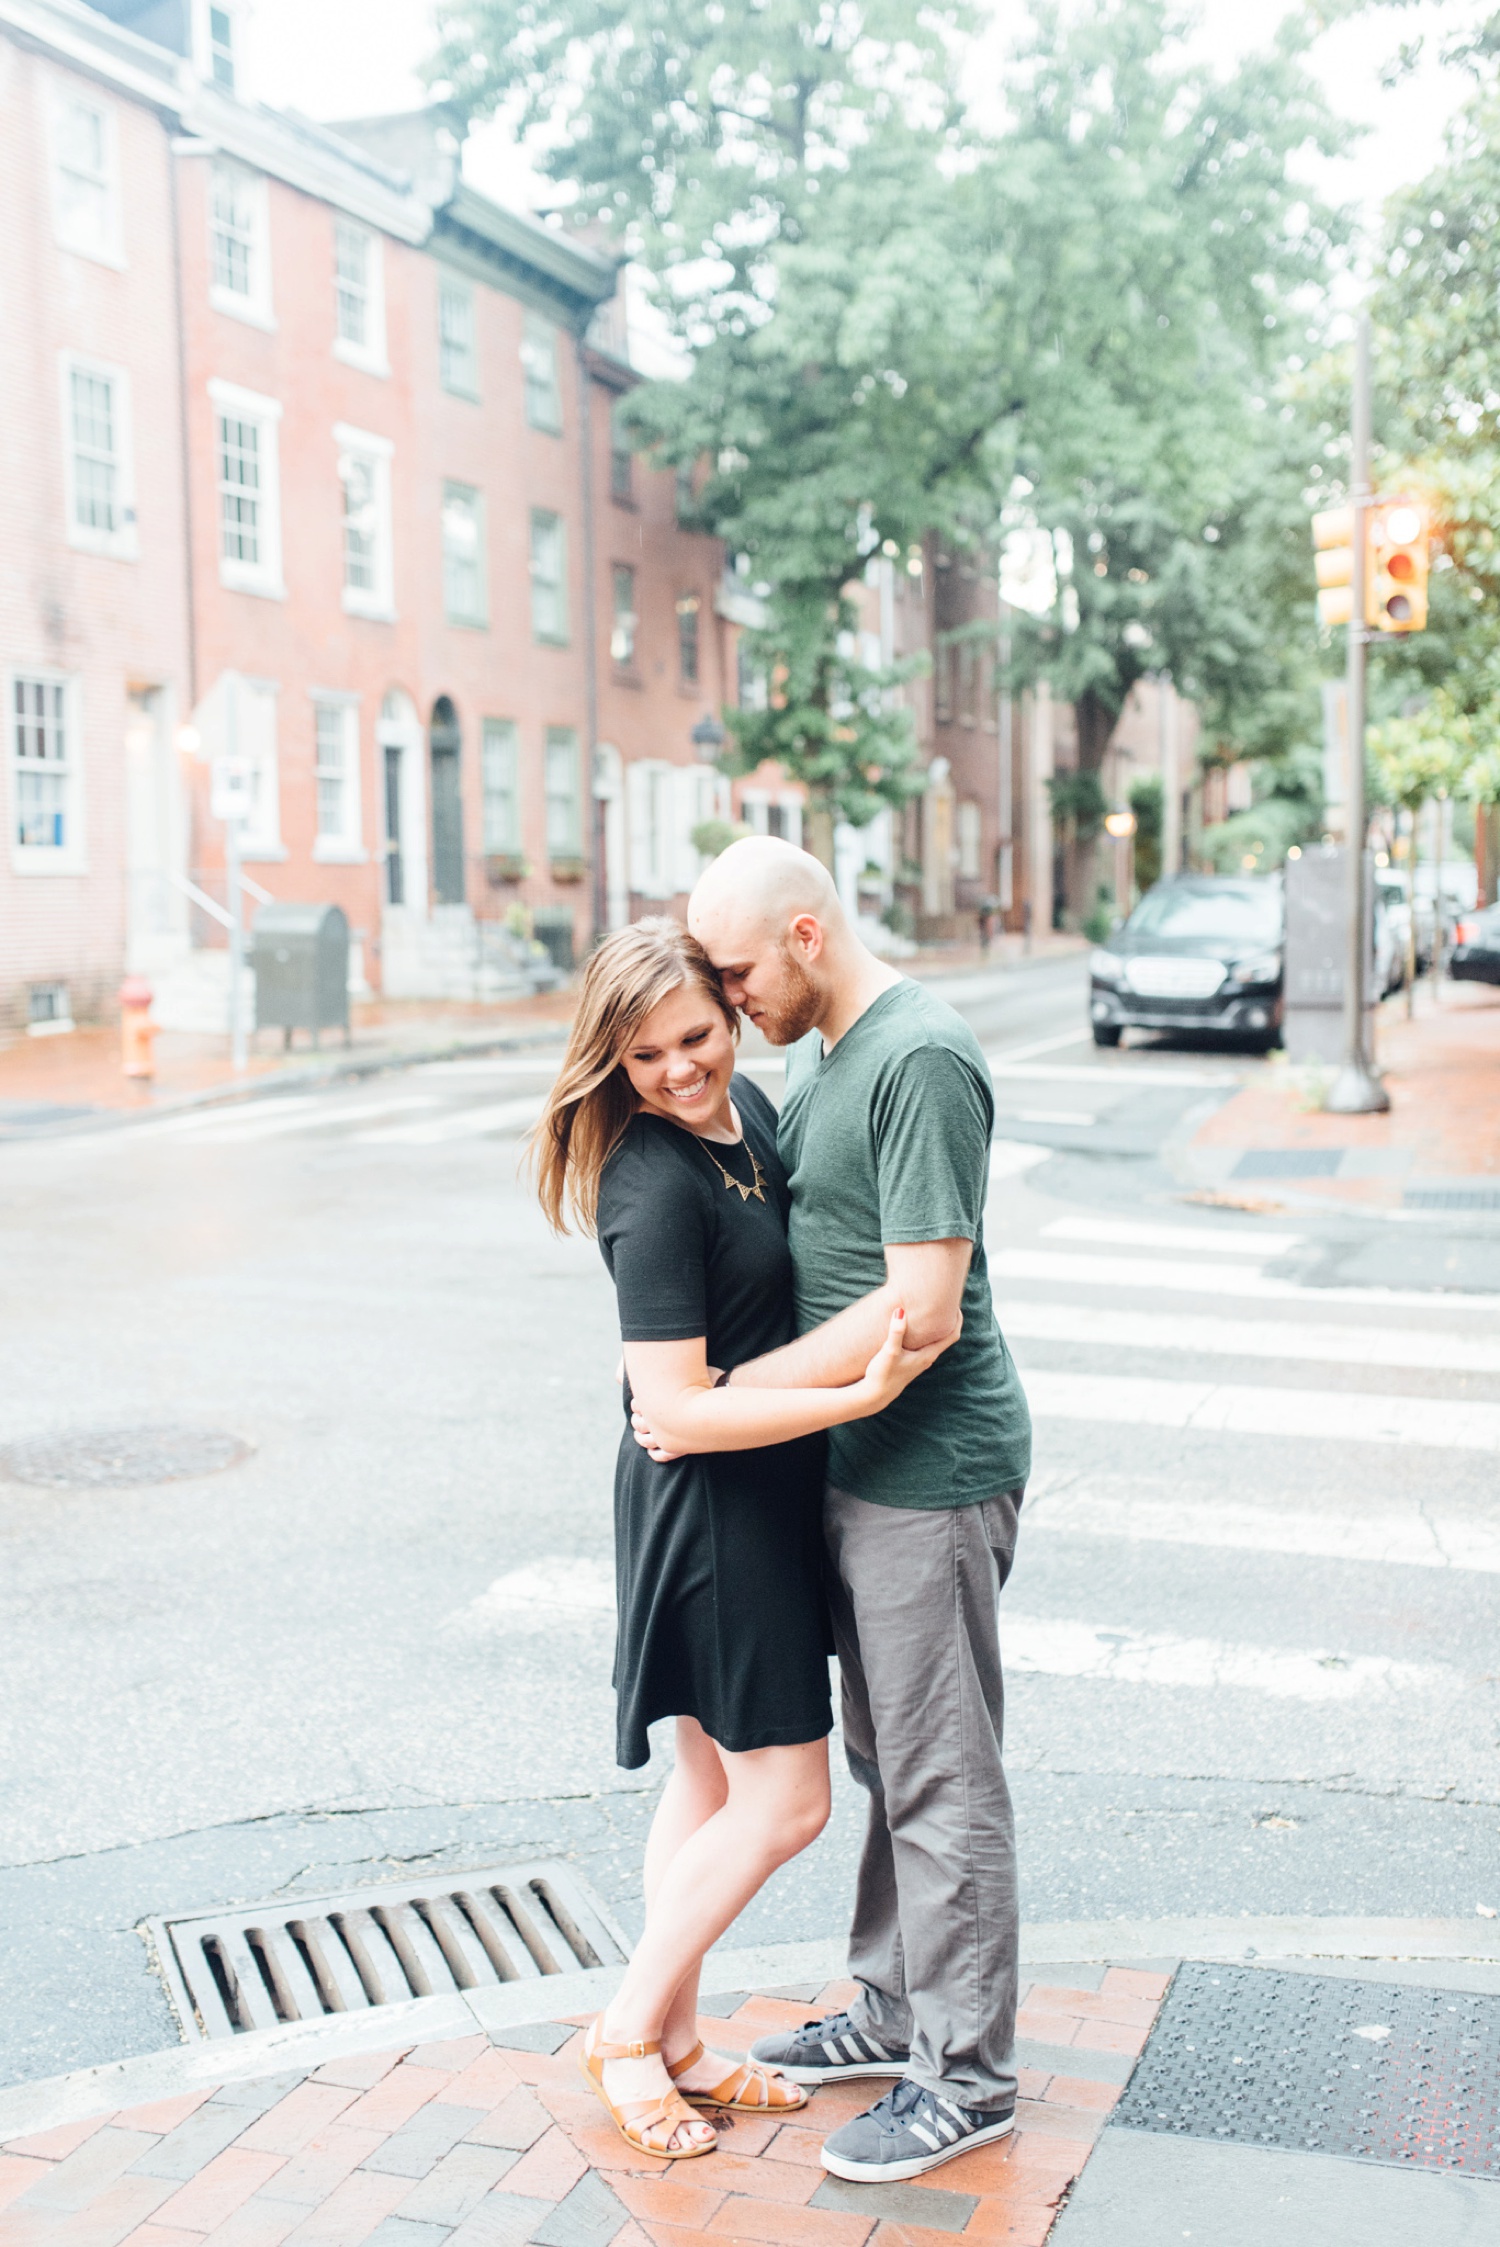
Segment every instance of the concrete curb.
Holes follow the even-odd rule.
[[[614,1967],[521,1982],[251,2033],[229,2040],[194,2043],[0,2090],[0,2142],[105,2113],[229,2082],[309,2070],[351,2055],[504,2030],[591,2011],[607,2000],[623,1970]],[[1500,1968],[1500,1921],[1329,1918],[1289,1916],[1277,1918],[1192,1918],[1039,1924],[1021,1930],[1022,1965],[1172,1963],[1184,1957],[1216,1961],[1462,1961]],[[716,1951],[706,1961],[701,1985],[706,1996],[833,1981],[845,1971],[845,1940],[840,1937]]]

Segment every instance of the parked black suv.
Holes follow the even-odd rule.
[[[1230,1034],[1265,1051],[1280,1042],[1283,1001],[1283,891],[1279,876],[1236,878],[1182,876],[1153,886],[1124,924],[1091,957],[1091,1028],[1097,1046],[1116,1046],[1126,1026]]]

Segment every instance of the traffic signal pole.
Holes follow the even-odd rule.
[[[1358,318],[1354,368],[1350,499],[1353,513],[1351,611],[1348,627],[1346,688],[1348,768],[1346,796],[1347,926],[1343,1013],[1343,1057],[1340,1070],[1322,1104],[1325,1111],[1342,1115],[1387,1112],[1390,1098],[1372,1070],[1366,1011],[1365,868],[1367,827],[1365,741],[1368,563],[1367,522],[1371,499],[1370,474],[1371,398],[1369,314],[1362,311]]]

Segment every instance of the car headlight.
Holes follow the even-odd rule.
[[[1118,956],[1106,950],[1096,949],[1090,956],[1090,973],[1095,980],[1116,986],[1120,980],[1123,963]]]
[[[1243,984],[1257,985],[1273,983],[1280,977],[1282,970],[1281,954],[1272,952],[1237,963],[1233,971],[1236,980]]]

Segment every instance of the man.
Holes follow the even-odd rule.
[[[898,2075],[897,2086],[825,2142],[824,2165],[840,2177],[873,2182],[910,2178],[1011,2131],[1016,2089],[1013,2053],[1018,1925],[1012,1812],[1001,1759],[1003,1702],[996,1604],[1011,1565],[1031,1444],[1027,1403],[994,1317],[981,1234],[994,1113],[990,1075],[974,1035],[952,1009],[872,955],[849,926],[830,878],[814,858],[779,840],[751,837],[732,846],[702,875],[688,915],[735,1005],[775,1044],[791,1047],[778,1140],[790,1183],[799,1340],[729,1374],[734,1384],[815,1385],[856,1380],[902,1303],[913,1347],[940,1338],[963,1316],[962,1337],[884,1414],[832,1431],[825,1522],[846,1759],[871,1799],[850,1943],[850,1970],[861,1991],[850,2011],[756,2043],[752,2055],[802,2083]]]

